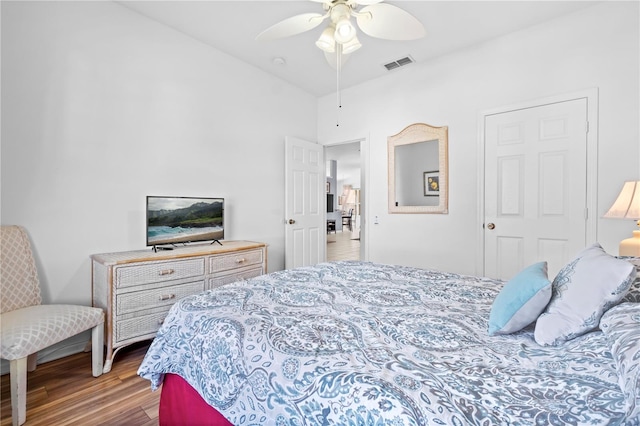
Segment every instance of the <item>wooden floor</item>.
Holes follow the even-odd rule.
[[[121,349],[117,355],[111,371],[95,379],[91,374],[91,353],[81,353],[39,365],[34,372],[28,373],[26,426],[46,425],[51,426],[74,425],[78,426],[93,425],[113,425],[144,426],[157,425],[160,391],[151,392],[150,382],[139,377],[136,373],[151,341]],[[1,376],[1,385],[0,426],[11,425],[11,415],[9,374]]]
[[[327,234],[327,261],[342,260],[360,260],[360,239],[353,239],[355,235],[347,230],[344,232],[340,231]]]

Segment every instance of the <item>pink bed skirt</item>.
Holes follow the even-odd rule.
[[[216,410],[205,402],[202,398],[182,377],[172,374],[165,374],[161,392],[159,412],[159,425],[162,426],[206,426],[234,426]]]

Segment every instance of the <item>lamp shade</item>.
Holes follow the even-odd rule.
[[[614,203],[604,216],[607,218],[631,219],[638,220],[638,226],[640,226],[640,181],[626,181],[620,193]],[[621,241],[619,247],[619,255],[624,256],[631,256],[640,257],[640,230],[633,230],[633,237]]]
[[[319,38],[316,42],[316,46],[327,53],[331,53],[335,52],[335,41],[334,37],[335,29],[333,25],[330,25],[322,32]]]
[[[357,50],[361,47],[361,43],[359,42],[358,38],[354,36],[354,38],[350,41],[346,43],[342,44],[342,53],[346,55],[351,53]]]
[[[640,219],[640,181],[626,181],[620,193],[614,203],[604,216],[607,218],[620,218],[633,219],[637,220]]]
[[[356,31],[353,25],[347,17],[339,20],[336,24],[334,35],[335,40],[340,43],[343,44],[350,42],[356,35]]]

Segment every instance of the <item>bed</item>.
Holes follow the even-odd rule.
[[[640,413],[640,377],[637,366],[640,362],[640,284],[634,272],[615,286],[616,300],[606,302],[594,328],[550,345],[537,343],[536,321],[517,331],[487,333],[499,297],[512,282],[408,267],[353,261],[339,261],[272,273],[181,299],[172,308],[138,370],[140,376],[149,380],[154,391],[162,386],[160,424],[303,425],[639,425]],[[551,299],[567,293],[556,278],[544,308],[548,312]]]

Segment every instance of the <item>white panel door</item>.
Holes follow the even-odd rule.
[[[286,269],[317,264],[325,260],[325,249],[326,226],[325,218],[326,204],[325,190],[326,172],[323,157],[323,146],[318,144],[294,138],[287,137],[285,141],[285,196],[286,200],[285,213],[285,265]]]
[[[549,275],[552,279],[561,267],[586,244],[587,178],[587,100],[583,98],[485,116],[485,219],[484,223],[485,259],[484,269],[485,275],[493,278],[508,279],[530,264],[545,260],[549,263]]]

